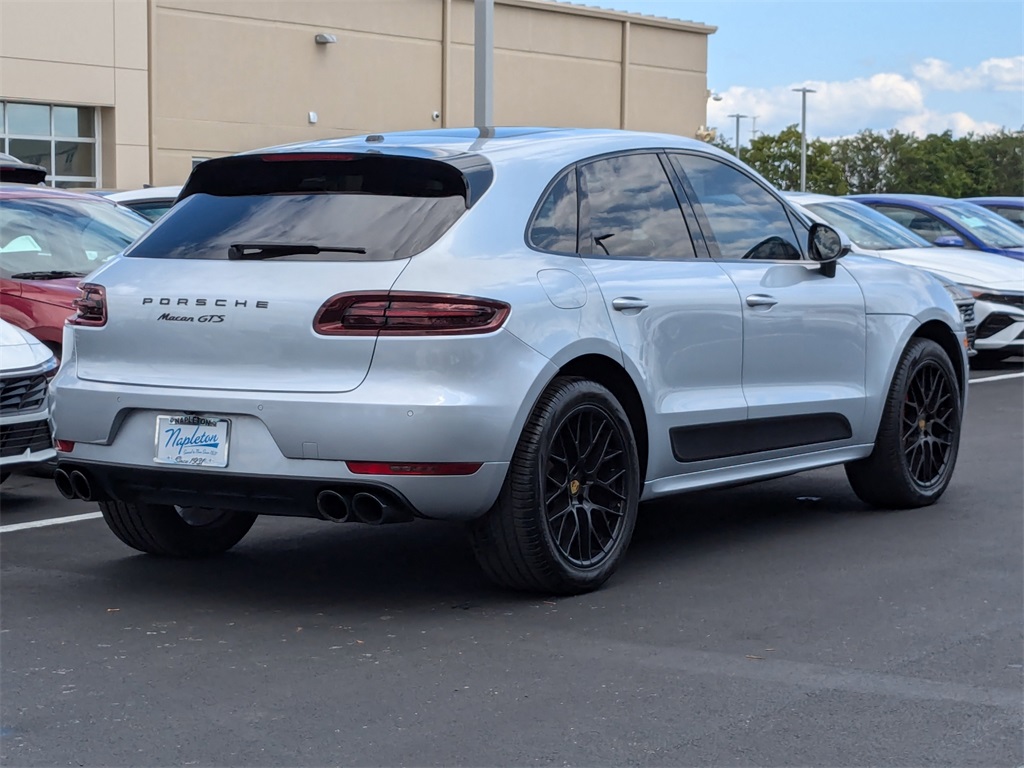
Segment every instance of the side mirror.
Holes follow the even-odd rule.
[[[953,235],[945,235],[937,238],[933,241],[933,245],[941,247],[956,247],[960,248],[964,247],[964,241],[962,237]]]
[[[810,259],[821,264],[821,273],[827,277],[834,277],[836,273],[836,261],[850,252],[851,248],[850,242],[846,235],[826,224],[820,223],[813,223],[809,230],[807,251]]]

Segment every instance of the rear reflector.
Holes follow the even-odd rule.
[[[56,450],[65,453],[69,453],[73,451],[75,444],[73,441],[58,439],[54,441],[54,446]]]
[[[482,463],[400,463],[347,461],[346,465],[352,473],[366,475],[415,475],[444,476],[467,475],[473,474],[481,467]]]
[[[316,333],[324,335],[460,335],[487,333],[499,329],[509,314],[510,306],[503,302],[472,297],[438,294],[393,292],[389,293],[346,293],[333,296],[324,303],[316,314],[313,325]]]
[[[104,286],[90,283],[83,283],[78,286],[82,294],[72,301],[72,306],[77,312],[67,320],[68,325],[98,327],[105,325],[107,318],[107,312],[105,290]]]

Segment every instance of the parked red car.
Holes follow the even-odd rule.
[[[74,193],[48,187],[19,184],[0,184],[0,318],[29,332],[60,356],[64,321],[73,311],[72,302],[79,294],[77,287],[82,278],[121,251],[147,229],[150,222],[131,211],[94,195]]]

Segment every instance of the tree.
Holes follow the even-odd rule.
[[[783,190],[798,190],[800,171],[800,133],[795,124],[785,127],[778,135],[762,133],[752,140],[749,147],[743,154],[742,159],[775,186]]]
[[[985,135],[974,139],[979,145],[982,152],[991,165],[991,186],[986,190],[975,194],[982,195],[1001,195],[1024,196],[1024,131],[1008,132],[1003,130],[996,133]]]
[[[831,158],[838,167],[850,194],[882,192],[886,190],[886,168],[889,158],[888,148],[886,138],[869,130],[865,130],[852,137],[841,138],[832,143]]]

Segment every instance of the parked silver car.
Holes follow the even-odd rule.
[[[279,147],[205,162],[193,171],[176,206],[127,251],[91,276],[70,325],[53,416],[60,462],[56,480],[64,495],[97,500],[112,531],[132,548],[159,555],[194,557],[227,550],[244,536],[258,513],[377,523],[426,518],[466,521],[482,569],[503,586],[571,594],[595,588],[609,578],[628,546],[640,501],[844,463],[855,493],[872,505],[894,508],[931,504],[944,493],[956,462],[966,388],[965,332],[955,304],[940,283],[924,272],[877,259],[847,255],[849,242],[827,225],[809,222],[751,170],[706,144],[672,136],[614,131],[519,128],[376,135]]]

